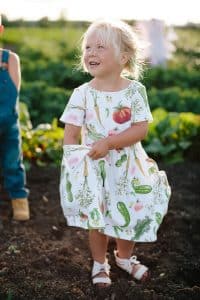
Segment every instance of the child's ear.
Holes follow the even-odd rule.
[[[0,25],[0,33],[3,33],[4,29],[4,26],[2,25]]]
[[[124,65],[128,62],[129,58],[129,57],[128,53],[125,52],[121,54],[121,64]]]

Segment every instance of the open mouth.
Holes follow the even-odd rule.
[[[92,66],[97,66],[101,64],[96,62],[91,61],[90,63],[89,61],[89,65]]]

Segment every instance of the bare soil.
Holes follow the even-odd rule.
[[[157,242],[145,244],[136,244],[135,253],[141,261],[151,269],[151,277],[148,282],[142,284],[134,281],[128,274],[117,268],[114,262],[113,251],[115,244],[112,238],[109,243],[108,256],[111,267],[111,277],[113,282],[110,288],[100,291],[96,290],[91,283],[90,274],[92,262],[88,246],[87,232],[79,228],[73,228],[67,226],[60,207],[58,188],[59,180],[59,168],[42,168],[32,167],[27,174],[27,181],[31,192],[30,196],[31,218],[29,222],[17,222],[12,220],[10,202],[2,188],[0,194],[0,285],[0,300],[36,300],[100,299],[115,300],[119,299],[154,300],[178,299],[183,300],[200,299],[200,237],[199,232],[200,224],[200,163],[194,162],[185,162],[185,163],[168,166],[159,163],[160,168],[166,170],[173,191],[168,213],[164,220],[159,232]]]

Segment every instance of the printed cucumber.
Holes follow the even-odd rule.
[[[134,181],[132,181],[132,186],[135,192],[135,193],[142,194],[147,194],[151,192],[152,191],[152,187],[149,185],[135,185]]]
[[[122,155],[120,159],[116,161],[115,166],[117,167],[121,167],[122,163],[126,161],[127,159],[127,155],[125,154],[123,155]]]
[[[101,177],[103,181],[103,187],[104,185],[104,184],[106,176],[105,165],[105,161],[104,160],[100,160],[98,163],[100,170]]]
[[[94,208],[90,213],[91,220],[89,221],[88,219],[87,226],[88,224],[88,229],[91,229],[96,227],[99,226],[100,216],[100,214],[97,208]]]
[[[122,226],[120,227],[127,227],[130,223],[130,215],[128,210],[125,204],[123,203],[125,202],[118,202],[117,204],[117,208],[119,212],[120,212],[124,219],[125,220],[125,224]]]
[[[68,201],[72,202],[73,200],[73,196],[71,191],[72,185],[68,178],[69,178],[69,174],[67,172],[66,177],[66,188]]]
[[[94,208],[90,213],[91,219],[96,223],[97,221],[97,224],[100,219],[100,214],[97,209],[98,208]]]

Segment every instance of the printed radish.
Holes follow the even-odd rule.
[[[131,118],[131,109],[128,107],[118,106],[114,112],[113,113],[113,119],[116,123],[121,124],[126,122],[130,120]]]

